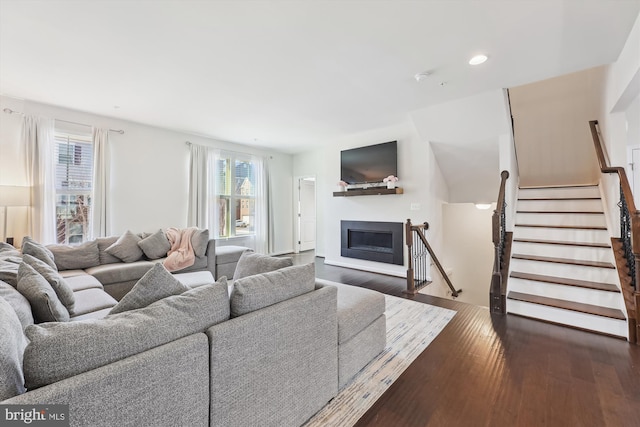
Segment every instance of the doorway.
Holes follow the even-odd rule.
[[[296,233],[296,239],[295,252],[297,253],[315,249],[316,243],[316,181],[314,176],[307,176],[297,178],[297,192]]]

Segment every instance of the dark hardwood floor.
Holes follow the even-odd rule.
[[[356,426],[493,426],[640,426],[640,347],[621,340],[511,315],[493,315],[485,308],[420,294],[410,298],[417,301],[456,310],[457,314],[441,333],[359,421]],[[311,251],[294,256],[296,263],[315,262],[317,277],[377,290],[392,295],[404,297],[405,279],[327,265]]]

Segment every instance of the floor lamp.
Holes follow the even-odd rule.
[[[25,186],[14,186],[0,185],[0,207],[4,207],[4,217],[3,240],[7,240],[7,243],[13,244],[13,237],[7,237],[8,232],[7,227],[8,211],[8,207],[30,206],[30,188]]]

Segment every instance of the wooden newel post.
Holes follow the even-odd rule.
[[[414,271],[412,251],[413,241],[413,234],[411,220],[408,218],[405,226],[406,242],[408,250],[408,258],[407,281],[407,293],[412,294],[416,293],[414,277]]]

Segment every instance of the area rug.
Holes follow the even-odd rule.
[[[359,419],[444,328],[455,315],[456,311],[386,295],[386,309],[387,345],[383,352],[374,359],[361,371],[354,378],[337,396],[305,424],[305,427],[335,426],[346,427],[354,425]]]

